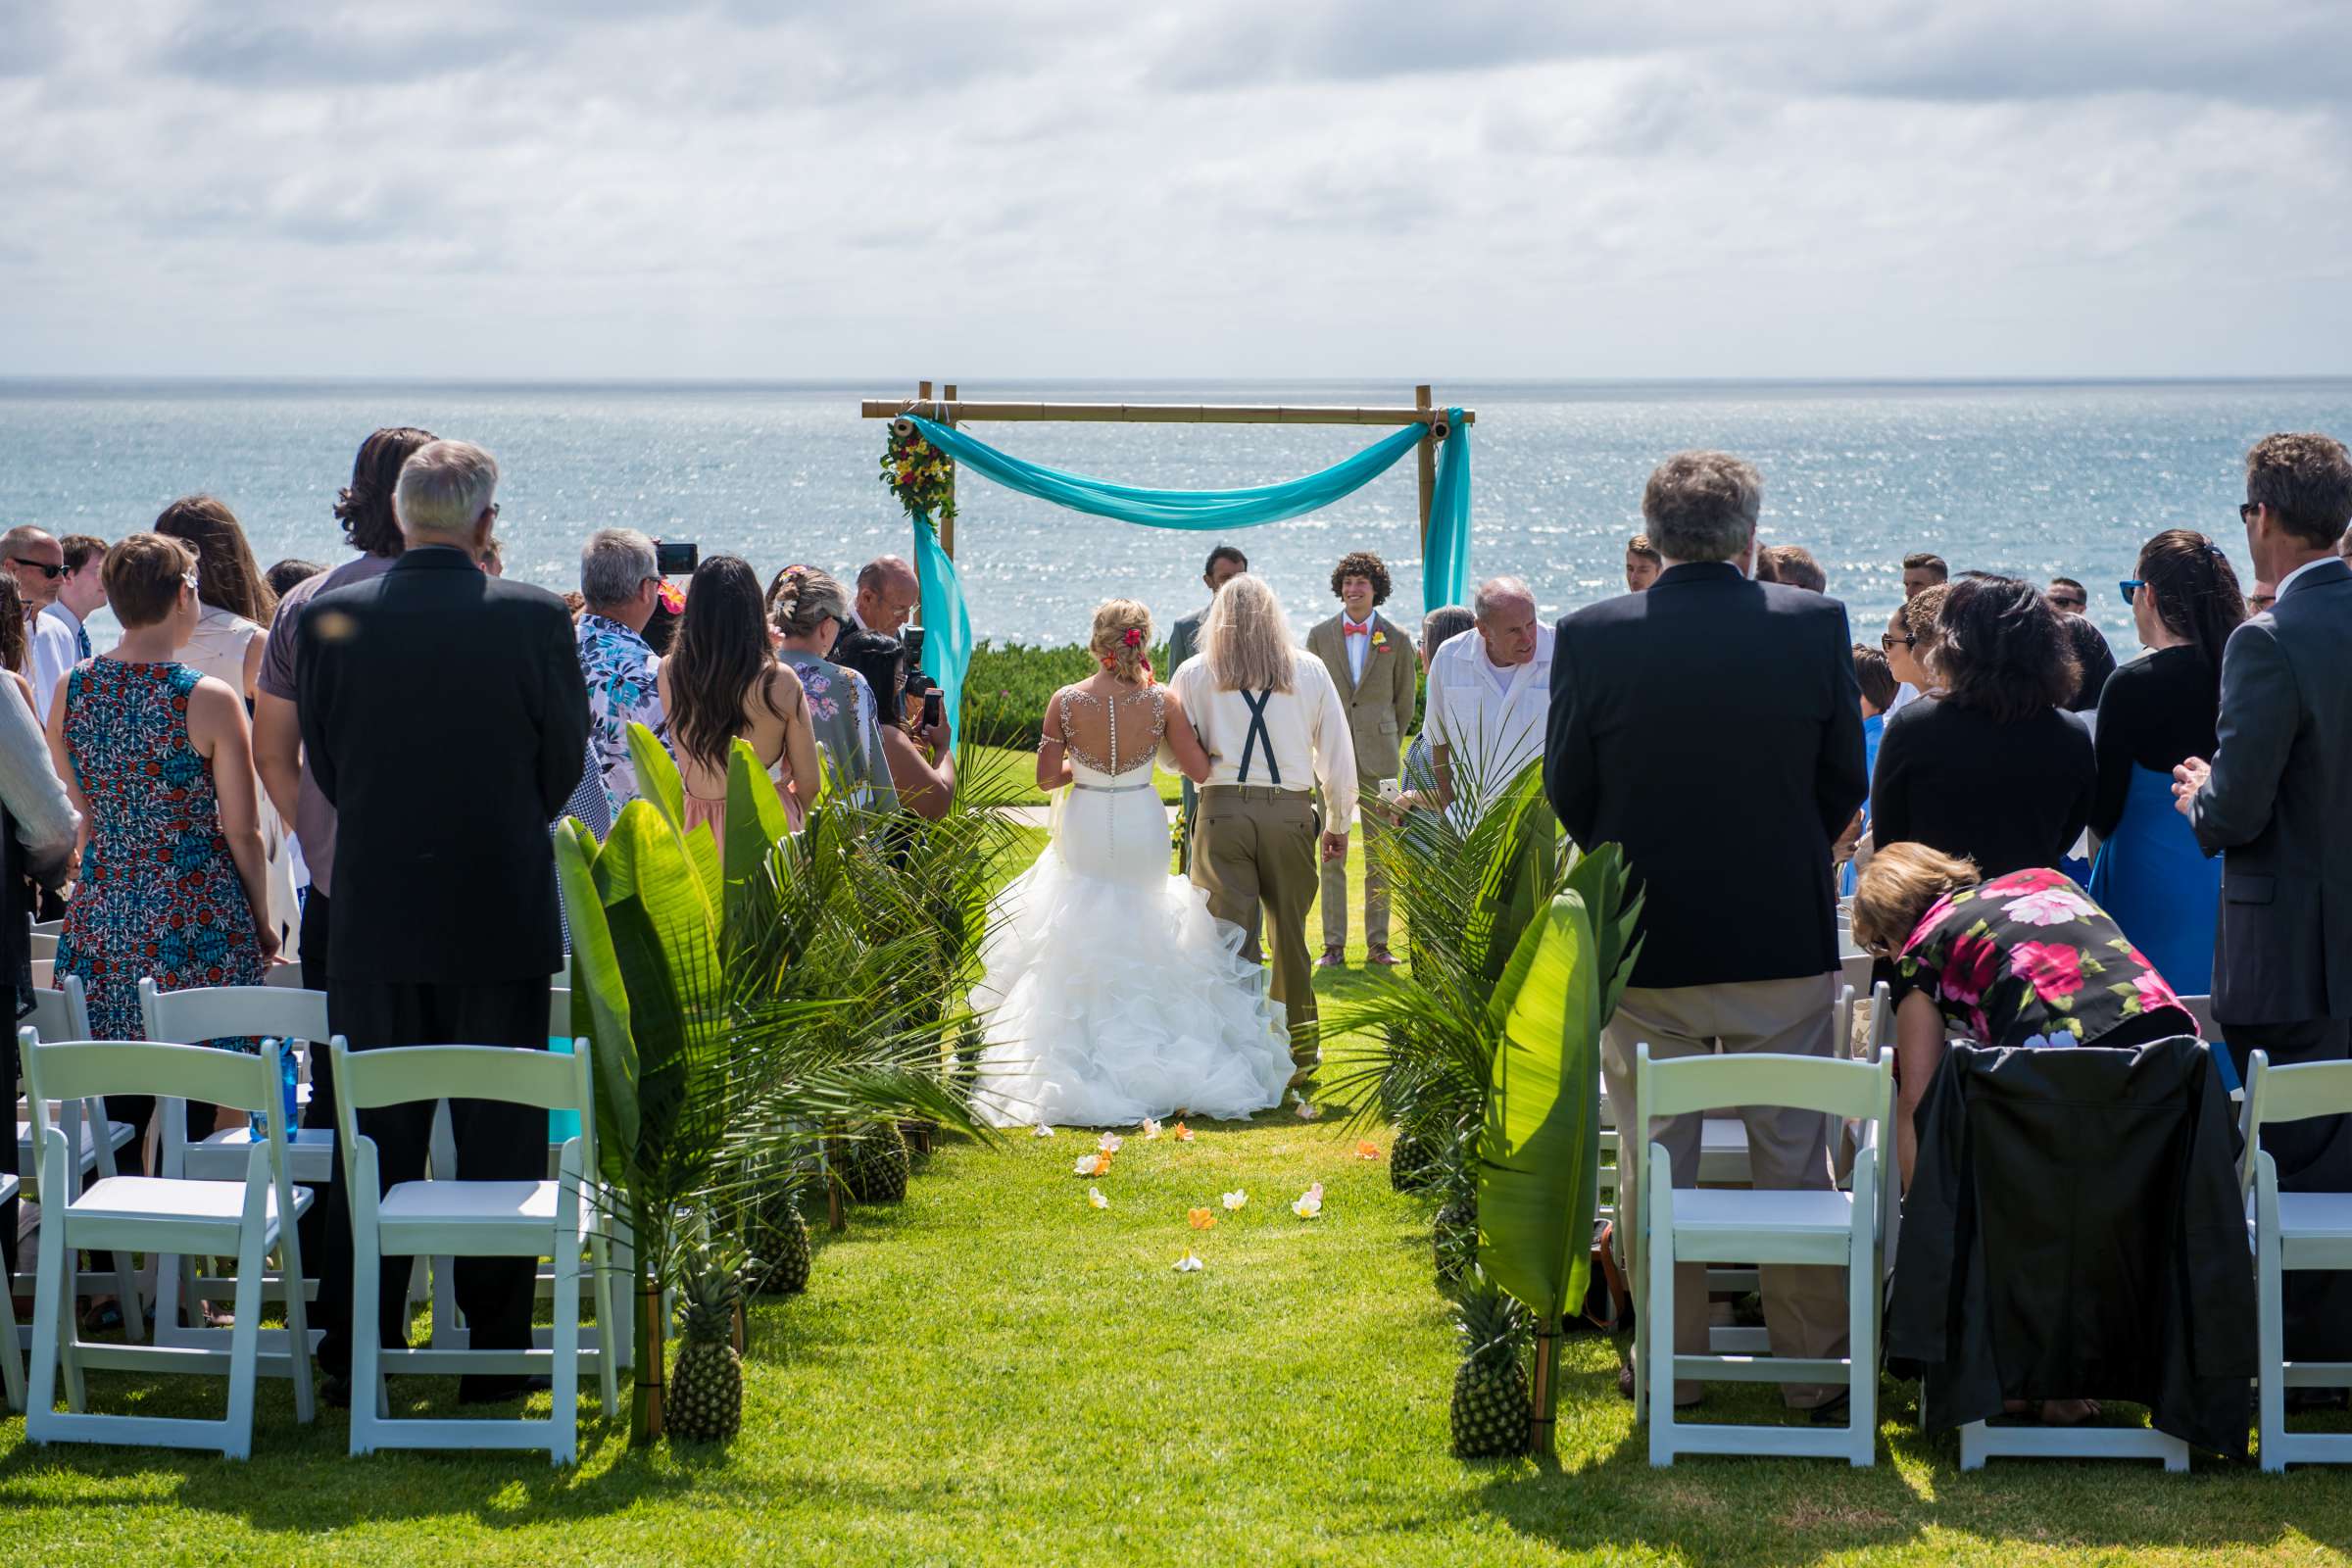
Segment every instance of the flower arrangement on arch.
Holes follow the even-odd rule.
[[[908,515],[925,514],[936,526],[951,522],[956,515],[954,488],[954,461],[928,441],[911,421],[896,418],[889,423],[885,450],[880,459],[881,480],[891,490]]]

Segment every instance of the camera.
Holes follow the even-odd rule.
[[[657,571],[661,576],[692,575],[699,564],[699,545],[694,542],[675,542],[663,540],[656,542]]]

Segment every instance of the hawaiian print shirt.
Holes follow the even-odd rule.
[[[2160,974],[2082,889],[2055,869],[2037,868],[2013,872],[1947,895],[1927,911],[1895,960],[1896,1000],[1914,989],[1931,995],[1952,1030],[1984,1045],[2005,1047],[2091,1046],[2125,1022],[2164,1008],[2179,1013],[2180,1034],[2195,1034],[2197,1024]]]
[[[643,722],[666,743],[666,723],[657,686],[658,658],[644,638],[624,625],[592,612],[582,612],[576,630],[578,659],[587,689],[590,718],[589,747],[608,798],[610,817],[616,818],[625,805],[640,793],[628,745],[628,725]]]

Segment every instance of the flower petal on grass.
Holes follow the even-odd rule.
[[[1173,1130],[1172,1136],[1175,1141],[1184,1142],[1193,1141],[1195,1136],[1191,1129],[1180,1120]]]
[[[1161,1131],[1161,1124],[1157,1119],[1147,1117],[1142,1121],[1140,1129],[1142,1137],[1148,1141],[1156,1139]]]
[[[1097,1176],[1107,1172],[1111,1162],[1109,1156],[1097,1152],[1082,1156],[1074,1163],[1073,1170],[1075,1175],[1085,1177]]]
[[[1355,1157],[1364,1160],[1379,1160],[1382,1156],[1382,1151],[1370,1141],[1359,1141],[1354,1150]]]
[[[1109,1199],[1097,1187],[1090,1186],[1087,1192],[1087,1200],[1090,1205],[1097,1209],[1106,1209],[1109,1205]]]
[[[1040,1121],[1034,1127],[1033,1136],[1040,1139],[1051,1138],[1056,1135],[1056,1130],[1050,1124]]]
[[[1192,1208],[1188,1211],[1189,1223],[1195,1230],[1206,1230],[1214,1227],[1217,1222],[1217,1217],[1215,1211],[1205,1206]]]
[[[1300,1096],[1296,1106],[1296,1112],[1299,1119],[1309,1121],[1317,1119],[1321,1114],[1321,1107]]]
[[[1199,1272],[1204,1268],[1203,1260],[1189,1250],[1174,1263],[1174,1271],[1181,1273]]]
[[[1123,1139],[1115,1133],[1105,1132],[1101,1135],[1098,1144],[1099,1151],[1105,1153],[1115,1153],[1123,1148]]]
[[[1303,1195],[1291,1205],[1294,1214],[1302,1219],[1319,1219],[1322,1208],[1322,1200],[1320,1194],[1312,1191]]]
[[[1222,1205],[1228,1211],[1237,1211],[1246,1205],[1249,1197],[1244,1189],[1222,1194]]]

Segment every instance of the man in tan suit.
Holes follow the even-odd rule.
[[[1343,611],[1310,630],[1306,649],[1324,664],[1341,698],[1352,741],[1359,789],[1400,776],[1402,747],[1414,715],[1417,668],[1410,635],[1376,611],[1391,591],[1391,575],[1378,555],[1356,551],[1344,557],[1332,572],[1332,589]],[[1364,887],[1368,962],[1384,966],[1399,962],[1390,951],[1390,903],[1387,883],[1371,848],[1381,826],[1376,813],[1362,813],[1366,845]],[[1317,967],[1336,967],[1343,963],[1348,928],[1348,879],[1345,860],[1325,860],[1319,877],[1324,946]],[[1325,802],[1327,819],[1345,828],[1354,802]]]

